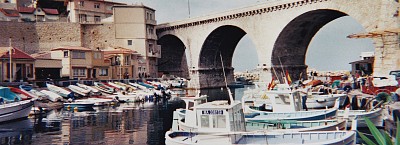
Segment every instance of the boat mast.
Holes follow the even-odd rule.
[[[224,75],[225,85],[228,91],[229,97],[231,98],[229,98],[231,103],[233,103],[234,99],[233,101],[233,97],[230,89],[227,84],[227,81],[225,73],[224,65],[221,52],[220,50],[220,56],[222,67],[223,73]]]
[[[10,62],[9,67],[9,81],[11,84],[13,76],[12,75],[12,51],[11,40],[11,36],[9,39],[9,64]]]

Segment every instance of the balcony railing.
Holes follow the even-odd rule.
[[[146,24],[153,25],[157,25],[157,21],[155,20],[146,20]]]

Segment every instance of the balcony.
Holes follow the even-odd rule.
[[[147,56],[150,57],[162,58],[161,57],[161,46],[159,45],[157,45],[153,48],[154,49],[149,51]]]
[[[157,25],[157,21],[155,20],[146,20],[146,24],[153,25]]]
[[[157,40],[157,36],[154,34],[148,34],[147,37],[147,39],[156,40]]]

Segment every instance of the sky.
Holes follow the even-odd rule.
[[[370,51],[374,51],[374,47],[371,39],[350,39],[345,37],[349,35],[362,32],[365,32],[364,28],[355,20],[349,16],[345,16],[337,19],[327,24],[315,35],[310,44],[306,56],[306,64],[310,68],[323,71],[346,70],[350,70],[351,68],[350,62],[359,60],[359,56],[361,52]],[[274,0],[189,0],[114,0],[114,2],[121,2],[129,4],[143,4],[156,10],[156,19],[158,24],[182,20],[189,18],[212,14],[255,5],[268,2]],[[240,41],[235,50],[232,64],[236,71],[242,71],[254,69],[257,65],[258,61],[256,49],[249,37],[244,36]],[[190,16],[189,13],[189,5],[190,7]]]

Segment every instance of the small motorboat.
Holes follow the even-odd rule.
[[[29,114],[34,103],[34,99],[27,100],[23,100],[16,94],[11,91],[10,88],[6,87],[0,87],[0,98],[2,98],[3,102],[0,102],[3,105],[0,105],[0,122],[4,122],[22,118],[26,118]]]
[[[63,97],[58,94],[51,91],[45,90],[41,90],[40,93],[47,95],[49,100],[53,102],[63,101]]]
[[[118,88],[120,90],[126,90],[127,88],[127,87],[120,85],[117,84],[112,82],[109,82],[107,83],[113,87]]]
[[[21,98],[22,100],[26,100],[34,98],[34,97],[36,97],[31,94],[27,92],[17,88],[11,87],[9,87],[12,92],[18,94]]]
[[[74,97],[73,93],[62,88],[51,84],[46,84],[47,88],[51,91],[58,94],[63,97],[66,98],[74,98]]]
[[[26,90],[25,91],[26,87],[21,87],[20,85],[20,91],[24,92],[31,95],[32,96],[38,100],[44,100],[49,99],[48,95],[47,95],[36,90],[32,88]]]
[[[91,108],[93,107],[95,103],[94,102],[82,101],[73,101],[75,102],[70,102],[64,103],[64,107],[70,108],[74,109],[72,108]]]
[[[101,94],[100,90],[97,89],[91,86],[88,86],[84,84],[77,83],[76,85],[84,89],[89,90],[92,95],[101,95]]]
[[[100,82],[94,82],[94,85],[96,89],[98,89],[103,92],[110,94],[114,93],[114,88],[109,87]]]
[[[75,100],[75,102],[81,102],[94,103],[94,106],[102,106],[109,105],[112,101],[111,99],[107,99],[95,98],[86,98],[88,99]]]
[[[82,96],[88,96],[90,92],[90,90],[84,89],[79,87],[75,85],[69,85],[68,88],[75,93],[76,93]]]
[[[29,91],[34,88],[33,87],[33,86],[29,84],[27,85],[20,85],[19,88],[24,90]]]

